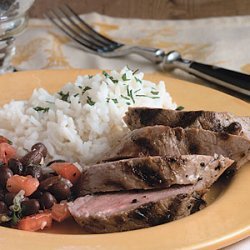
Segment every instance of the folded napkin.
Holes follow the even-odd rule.
[[[99,31],[105,35],[123,43],[134,44],[152,47],[161,48],[167,51],[174,50],[178,50],[184,58],[192,59],[203,62],[225,67],[232,69],[250,73],[250,62],[249,53],[250,35],[249,31],[250,27],[250,16],[234,17],[212,18],[193,20],[150,20],[130,19],[114,18],[93,13],[82,16],[86,21],[92,25]],[[52,68],[90,68],[119,69],[126,65],[140,69],[146,72],[152,72],[158,70],[158,68],[139,56],[135,55],[113,59],[105,59],[84,52],[74,43],[61,32],[46,20],[31,19],[26,32],[17,38],[17,50],[16,55],[13,60],[13,64],[20,70],[26,70]]]

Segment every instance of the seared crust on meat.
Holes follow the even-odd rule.
[[[227,112],[200,111],[181,111],[166,109],[155,108],[137,107],[130,107],[126,113],[124,120],[129,128],[132,130],[147,126],[159,125],[163,125],[172,127],[193,128],[197,128],[223,133],[228,133],[242,136],[246,138],[250,139],[250,117],[245,117],[237,116]]]
[[[192,154],[209,155],[213,155],[215,154],[222,155],[236,161],[238,168],[250,159],[250,140],[243,137],[224,133],[214,132],[206,130],[194,128],[187,129],[179,128],[171,128],[167,126],[158,125],[156,126],[151,126],[145,127],[131,131],[107,154],[103,161],[107,161],[130,158],[148,156],[176,156]]]
[[[88,194],[118,191],[125,190],[144,189],[167,188],[173,185],[182,185],[195,184],[199,181],[211,176],[215,179],[233,163],[233,161],[222,156],[189,155],[184,155],[176,157],[169,157],[153,156],[127,159],[118,161],[109,162],[88,166],[83,166],[83,171],[77,186],[78,190],[78,195],[81,196]]]

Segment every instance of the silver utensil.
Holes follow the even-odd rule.
[[[84,50],[93,54],[108,58],[125,56],[132,53],[140,55],[165,69],[179,68],[191,74],[216,84],[243,94],[250,96],[250,75],[230,70],[185,59],[183,59],[178,51],[171,51],[167,53],[161,49],[127,45],[112,40],[102,35],[96,31],[81,18],[67,5],[64,5],[54,10],[49,10],[45,15],[49,20],[74,41],[81,45]]]

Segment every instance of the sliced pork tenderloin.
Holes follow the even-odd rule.
[[[168,189],[154,191],[134,192],[123,192],[109,193],[101,195],[89,195],[78,198],[73,202],[69,204],[69,211],[76,221],[86,232],[93,233],[106,233],[131,230],[143,228],[161,224],[182,218],[200,209],[200,205],[204,203],[200,194],[195,192],[197,186],[189,185],[188,186],[176,187]],[[202,186],[199,182],[197,185]]]
[[[135,191],[117,192],[101,194],[88,195],[78,198],[73,202],[69,203],[69,211],[79,225],[86,231],[90,233],[106,233],[124,231],[144,228],[161,224],[182,218],[195,212],[204,207],[205,203],[202,197],[207,192],[210,187],[219,177],[227,166],[223,164],[223,167],[218,167],[218,173],[215,173],[214,168],[207,168],[208,174],[204,178],[199,180],[195,185],[181,185],[159,190],[157,189],[146,191]]]
[[[250,140],[239,136],[222,133],[214,132],[206,130],[193,128],[187,129],[179,128],[171,128],[167,126],[158,125],[152,126],[145,127],[131,131],[107,154],[102,161],[107,161],[130,158],[149,156],[176,156],[192,154],[208,155],[212,155],[216,154],[225,156],[237,162],[237,167],[239,167],[245,163],[250,159]]]
[[[164,157],[158,156],[135,158],[128,159],[98,164],[90,166],[84,166],[83,171],[77,186],[79,196],[83,196],[87,194],[125,190],[144,189],[166,188],[175,185],[183,185],[194,184],[203,179],[211,178],[215,179],[226,169],[233,163],[233,161],[222,156],[187,155],[172,157]]]
[[[172,127],[193,128],[197,128],[219,132],[228,133],[242,136],[250,140],[250,117],[237,116],[227,112],[200,111],[181,111],[166,109],[155,108],[135,107],[131,107],[127,112],[124,118],[124,120],[129,128],[132,130],[147,126],[159,125],[163,125]]]

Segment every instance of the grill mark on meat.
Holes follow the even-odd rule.
[[[240,136],[222,133],[213,132],[206,130],[194,128],[189,128],[185,129],[181,128],[171,128],[167,126],[157,125],[155,126],[143,127],[129,132],[118,145],[106,154],[106,161],[115,157],[124,157],[122,156],[138,157],[151,155],[152,156],[158,155],[162,156],[166,155],[171,156],[178,156],[184,154],[198,154],[209,155],[220,154],[230,158],[238,162],[237,169],[250,159],[250,140]],[[183,135],[182,140],[178,141],[175,134],[179,129]],[[143,138],[138,145],[134,143],[135,138]],[[242,159],[241,154],[246,152],[246,154]],[[142,143],[146,141],[146,145]]]
[[[192,214],[200,210],[204,207],[206,206],[206,202],[204,200],[199,197],[195,197],[195,201],[193,206],[190,212],[190,214]]]
[[[224,132],[220,132],[219,135],[219,137],[223,140],[228,140],[230,136],[228,133]]]
[[[250,130],[249,126],[250,122],[250,117],[238,116],[232,114],[227,112],[200,111],[179,111],[166,109],[154,108],[138,107],[136,108],[129,108],[129,109],[124,118],[124,120],[130,129],[132,130],[146,126],[163,125],[172,127],[193,128],[198,128],[212,131],[217,132],[222,132],[229,133],[235,135],[239,135],[244,137],[250,139]]]
[[[203,111],[198,111],[194,112],[190,111],[191,112],[181,112],[179,118],[176,122],[176,125],[172,126],[175,127],[179,126],[185,128],[193,124],[198,118],[198,117],[202,116]]]
[[[88,194],[110,192],[125,190],[141,190],[167,188],[176,184],[179,185],[194,184],[198,182],[198,178],[201,177],[205,179],[210,178],[218,173],[220,174],[233,163],[233,161],[222,156],[186,155],[172,157],[166,156],[152,156],[140,157],[112,162],[102,163],[83,167],[84,172],[79,181],[77,187],[77,196],[84,196]],[[219,171],[214,171],[218,164],[221,161],[221,167]],[[200,163],[204,163],[204,167],[200,167]]]
[[[143,205],[139,207],[130,213],[129,216],[132,219],[143,221],[144,223],[150,225],[148,226],[153,226],[158,225],[169,222],[173,220],[174,220],[174,215],[171,210],[170,208],[169,211],[163,213],[163,212],[157,209],[157,204],[153,202],[149,202],[149,203]]]
[[[150,124],[151,124],[152,120],[153,122],[161,112],[161,110],[159,109],[153,109],[145,110],[147,109],[144,109],[140,110],[135,111],[139,113],[138,115],[140,118],[141,125],[142,124],[146,126]]]
[[[199,146],[196,144],[191,142],[189,145],[188,149],[189,149],[190,154],[199,154]]]
[[[225,132],[230,133],[228,134],[240,135],[241,131],[242,131],[242,127],[240,123],[238,122],[232,122],[229,126],[225,128]]]
[[[201,198],[214,181],[209,175],[207,180],[203,182],[199,182],[195,185],[187,185],[179,187],[174,187],[167,189],[155,190],[144,192],[134,192],[112,193],[101,195],[95,195],[83,197],[77,199],[69,205],[69,211],[77,222],[87,231],[93,233],[103,233],[123,231],[138,229],[161,224],[182,218],[200,209],[204,202]],[[138,203],[130,203],[134,199],[138,199]],[[93,203],[94,208],[91,207]]]
[[[157,186],[159,186],[159,184],[164,184],[164,180],[158,172],[154,170],[149,166],[144,164],[139,164],[132,166],[131,171],[135,176],[142,180],[148,185],[152,187]]]
[[[147,139],[149,138],[141,137],[137,137],[139,138],[132,138],[132,141],[137,145],[140,147],[142,147],[142,153],[145,155],[157,155],[158,153],[158,149],[157,151],[153,145],[152,146],[151,140]]]
[[[142,205],[133,211],[129,216],[129,217],[139,220],[145,220],[147,222],[149,221],[149,217],[152,216],[153,209],[155,205],[155,203],[154,202],[150,202],[148,203],[147,203],[143,205]]]
[[[182,199],[186,198],[187,196],[187,194],[180,194],[176,196],[173,201],[169,207],[169,210],[173,213],[171,214],[176,214],[177,211],[179,206],[180,206]]]

